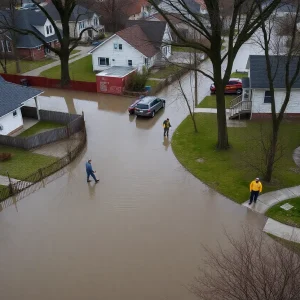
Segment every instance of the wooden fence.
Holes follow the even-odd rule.
[[[4,201],[8,198],[19,193],[32,186],[38,182],[41,181],[47,177],[58,171],[66,166],[76,158],[84,148],[86,144],[86,130],[84,122],[83,127],[81,131],[82,137],[78,146],[63,157],[55,162],[45,167],[40,169],[32,174],[21,180],[15,183],[12,183],[9,178],[10,185],[6,186],[0,186],[0,203]]]
[[[27,137],[14,137],[10,136],[0,135],[0,145],[4,145],[29,150],[35,148],[67,138],[83,129],[85,125],[83,115],[78,115],[59,112],[43,110],[40,110],[40,119],[43,121],[49,121],[58,123],[63,125],[63,127],[54,129],[31,136]],[[29,115],[33,116],[33,110],[29,109],[23,108],[25,112]]]

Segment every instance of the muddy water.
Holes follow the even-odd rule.
[[[203,255],[202,244],[215,248],[217,241],[225,246],[223,234],[224,226],[235,235],[239,234],[242,223],[261,228],[264,223],[264,218],[249,211],[212,191],[191,175],[178,163],[172,152],[169,141],[162,138],[162,122],[168,116],[174,129],[187,114],[183,101],[176,101],[176,88],[172,86],[161,93],[167,100],[167,108],[150,120],[128,116],[126,109],[132,99],[84,93],[47,90],[40,100],[42,108],[81,113],[85,112],[88,134],[88,145],[83,158],[73,163],[67,173],[42,189],[0,212],[0,294],[5,300],[100,299],[120,300],[147,299],[195,299],[184,286],[191,282]],[[90,157],[100,180],[98,185],[86,183],[84,163]]]

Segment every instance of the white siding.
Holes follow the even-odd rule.
[[[252,90],[252,113],[271,113],[271,104],[269,103],[264,103],[264,100],[265,90],[259,89],[254,89],[256,90]],[[291,95],[289,103],[286,109],[285,113],[300,113],[300,89],[294,89]],[[276,111],[278,114],[279,112],[283,103],[285,95],[285,91],[284,89],[280,90],[279,89],[275,91]]]
[[[2,132],[1,130],[0,133],[2,135],[7,135],[9,134],[18,128],[22,126],[23,126],[23,120],[20,107],[17,110],[16,108],[17,114],[16,116],[13,116],[13,112],[10,113],[0,118],[0,124],[3,128]]]
[[[50,21],[47,19],[45,24],[44,25],[44,32],[40,32],[46,37],[51,36],[55,34],[55,33],[54,29]],[[47,32],[47,25],[48,27],[52,26],[51,27],[52,32],[49,31],[48,35]]]
[[[123,67],[128,66],[128,60],[132,60],[132,67],[137,68],[140,72],[145,64],[145,56],[121,38],[119,36],[115,35],[108,41],[102,45],[92,53],[93,69],[95,71],[99,71],[104,70],[113,66],[119,66]],[[110,66],[99,66],[98,61],[99,57],[109,58]],[[122,44],[122,50],[114,49],[114,44]],[[149,63],[148,67],[151,67],[154,63],[153,59],[149,59]]]

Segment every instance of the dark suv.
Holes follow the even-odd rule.
[[[135,107],[135,113],[137,116],[141,116],[154,117],[155,115],[160,109],[165,107],[165,100],[155,97],[151,96],[147,96],[142,99],[141,100]]]

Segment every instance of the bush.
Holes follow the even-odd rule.
[[[0,153],[0,161],[6,161],[11,159],[12,155],[11,153]]]
[[[140,92],[144,91],[147,80],[148,80],[149,74],[148,70],[146,70],[144,69],[142,73],[137,73],[139,72],[134,73],[129,79],[126,85],[126,89],[130,91]]]

